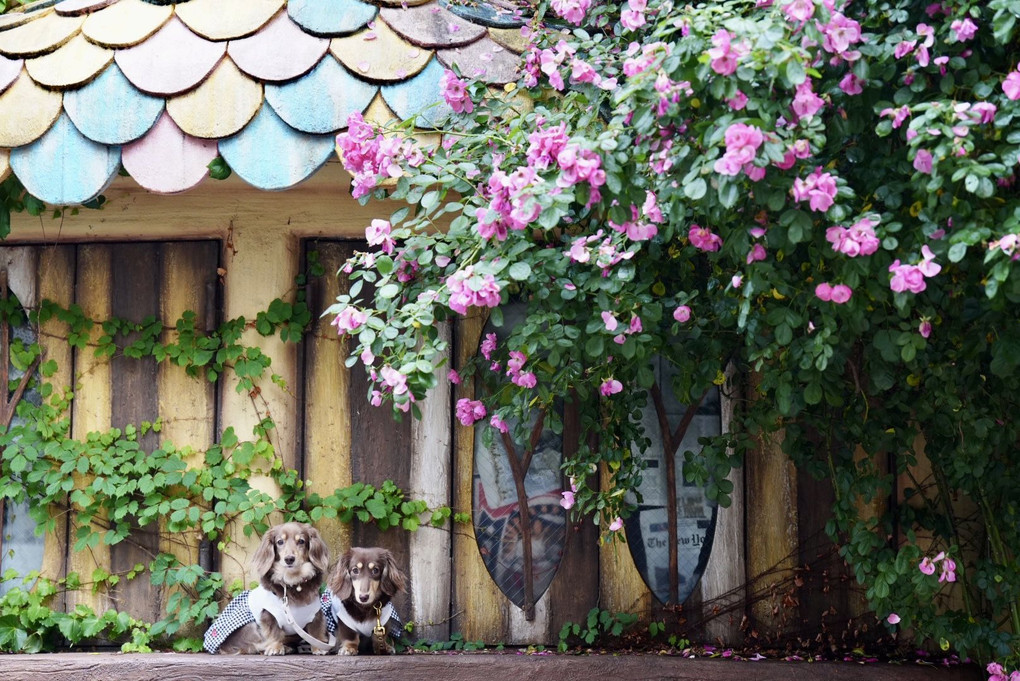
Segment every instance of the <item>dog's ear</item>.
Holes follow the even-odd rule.
[[[259,546],[252,558],[252,565],[256,573],[260,579],[270,571],[276,558],[275,544],[277,533],[276,527],[273,527],[265,533]]]
[[[312,564],[320,574],[325,573],[328,569],[330,557],[328,547],[317,530],[310,525],[305,525],[305,530],[308,536],[308,551],[309,559]]]
[[[392,553],[387,550],[383,552],[383,562],[385,564],[381,581],[381,586],[384,592],[390,596],[392,596],[406,589],[407,578],[405,574],[397,565]]]
[[[336,597],[342,601],[350,597],[353,593],[353,586],[350,574],[351,551],[347,551],[341,557],[331,572],[328,584],[329,588]]]

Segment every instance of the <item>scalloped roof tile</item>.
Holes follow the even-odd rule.
[[[420,128],[433,127],[449,110],[441,102],[438,83],[444,67],[455,63],[462,73],[498,86],[512,79],[526,41],[519,32],[524,22],[510,0],[358,0],[90,0],[42,0],[0,16],[0,179],[13,171],[32,194],[53,205],[84,203],[103,191],[122,165],[142,187],[157,193],[176,193],[197,185],[208,173],[207,164],[219,153],[246,182],[265,190],[285,189],[309,177],[333,155],[335,134],[345,127],[348,114],[358,111],[379,122],[416,116]]]

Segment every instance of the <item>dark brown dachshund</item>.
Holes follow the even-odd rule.
[[[273,527],[267,532],[252,559],[253,568],[260,578],[260,586],[237,597],[224,611],[206,634],[206,649],[210,652],[222,652],[228,654],[246,654],[283,655],[302,641],[292,624],[300,626],[311,636],[324,642],[328,633],[318,591],[329,565],[329,553],[317,530],[307,524],[291,522]],[[328,651],[315,648],[317,655]]]
[[[357,655],[362,647],[368,651],[370,639],[372,652],[376,654],[391,654],[395,651],[392,642],[385,633],[385,625],[392,615],[392,597],[406,588],[407,576],[396,564],[392,555],[388,550],[376,547],[370,548],[353,547],[343,555],[330,573],[328,587],[332,593],[332,612],[337,621],[338,655]]]

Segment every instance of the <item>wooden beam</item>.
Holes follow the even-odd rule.
[[[117,679],[121,681],[175,681],[194,678],[209,681],[255,681],[285,679],[324,681],[340,678],[357,680],[385,678],[389,681],[416,681],[420,679],[443,679],[447,681],[466,681],[478,679],[528,679],[532,681],[634,681],[638,679],[685,679],[705,681],[787,681],[792,678],[802,681],[856,681],[864,676],[870,681],[976,681],[985,678],[974,664],[940,668],[924,665],[875,663],[863,666],[853,663],[827,662],[798,663],[769,660],[753,662],[646,654],[608,655],[525,655],[509,652],[502,654],[431,654],[351,657],[294,655],[276,657],[162,653],[136,655],[79,653],[0,656],[0,674],[8,681],[78,681],[82,679]]]
[[[740,636],[740,627],[746,601],[745,568],[746,556],[744,468],[732,469],[728,478],[733,484],[730,507],[718,509],[712,550],[699,586],[706,624],[705,633],[708,640],[737,641]],[[734,414],[734,406],[739,400],[738,386],[735,380],[735,368],[731,365],[727,371],[727,380],[721,389],[722,433],[730,432]]]
[[[450,636],[450,614],[452,582],[454,574],[451,558],[452,534],[454,527],[452,520],[445,526],[438,528],[424,525],[410,535],[410,570],[412,618],[416,625],[415,633],[422,639],[439,641],[448,640]],[[451,501],[451,469],[452,465],[451,432],[453,419],[450,408],[451,391],[447,365],[436,372],[437,383],[420,405],[422,418],[411,423],[412,449],[410,496],[427,502],[431,508],[449,505]],[[438,327],[442,338],[451,343],[451,328],[447,322]]]

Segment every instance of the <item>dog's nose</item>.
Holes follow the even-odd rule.
[[[362,594],[358,596],[359,602],[360,600],[363,604],[369,600],[369,594]]]
[[[295,561],[295,557],[293,556],[288,556],[284,558],[284,560],[285,564],[289,566],[293,565]]]

